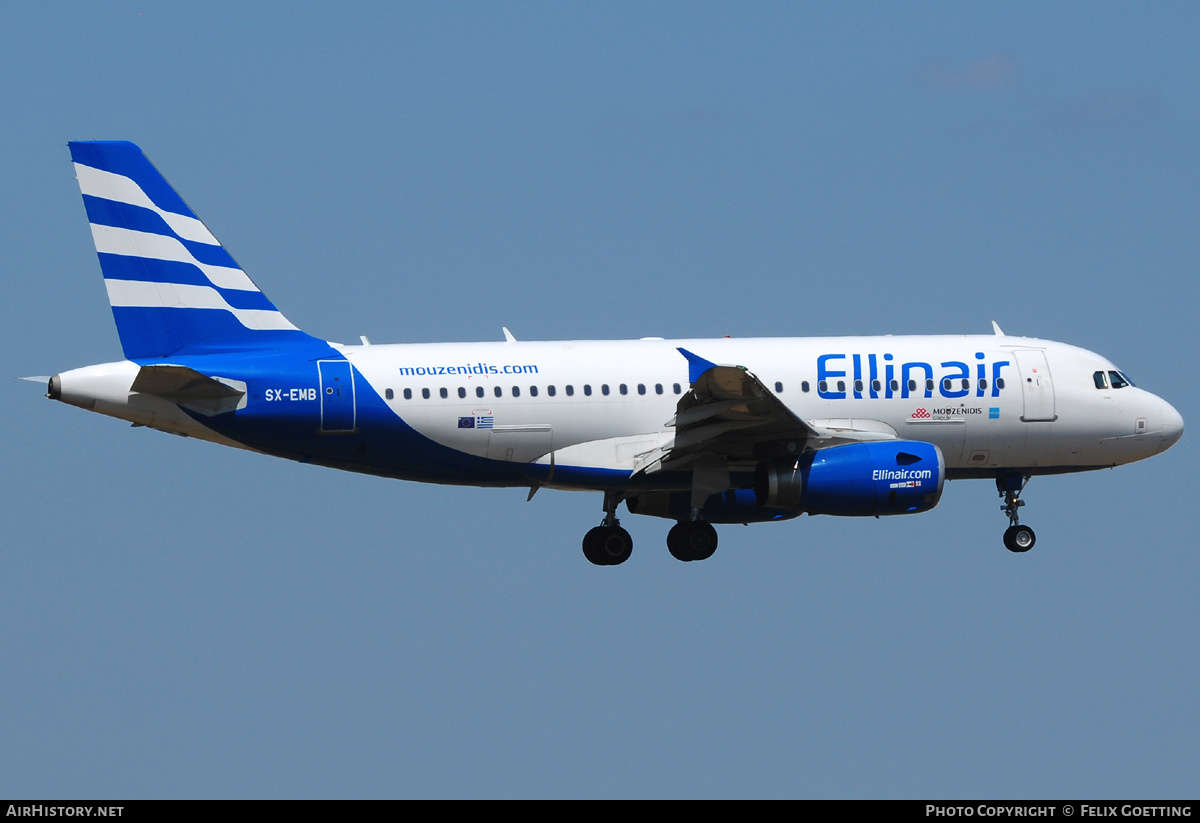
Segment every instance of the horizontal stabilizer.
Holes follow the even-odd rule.
[[[185,366],[163,364],[142,366],[131,387],[131,391],[153,395],[175,403],[184,408],[208,416],[229,412],[244,407],[246,402],[246,387],[243,382],[210,377]]]

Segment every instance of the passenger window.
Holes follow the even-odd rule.
[[[573,385],[568,384],[565,388],[566,396],[573,396],[574,392]]]
[[[518,386],[512,386],[512,397],[520,397],[520,390]]]
[[[592,392],[592,388],[591,388],[590,384],[584,384],[583,391],[585,396],[591,396]]]
[[[681,394],[681,387],[679,383],[673,383],[673,392],[677,395]]]
[[[422,397],[427,400],[430,399],[430,390],[427,388],[422,388]]]
[[[466,398],[466,389],[463,387],[458,387],[458,394],[459,398]]]
[[[892,392],[899,391],[899,381],[892,379],[889,384],[889,387]]]
[[[879,380],[873,380],[871,384],[872,390],[877,393],[881,390],[881,384]]]
[[[981,378],[978,382],[978,387],[980,391],[985,391],[987,388],[987,380]]]
[[[556,389],[554,385],[547,385],[547,394],[552,397],[556,395]]]
[[[961,387],[963,391],[969,391],[970,387],[970,380],[964,377],[961,381]]]
[[[494,389],[494,395],[498,398],[502,397],[502,388],[497,385]]]
[[[403,395],[405,400],[412,400],[412,390],[409,388],[404,388]]]
[[[913,379],[908,380],[908,392],[915,392],[917,389],[917,382]]]
[[[808,381],[802,381],[801,386],[801,391],[804,393],[808,393],[810,390],[810,385]]]
[[[389,388],[384,392],[386,399],[390,400],[394,399],[394,393],[393,389]]]
[[[1118,389],[1123,388],[1131,384],[1117,371],[1109,371],[1108,374],[1110,378],[1112,389]]]
[[[828,391],[828,386],[827,381],[819,381],[818,388],[821,393],[824,393]]]
[[[863,382],[860,380],[854,380],[854,391],[857,393],[861,393],[863,389]]]
[[[663,387],[661,383],[657,383],[659,384],[655,384],[655,388],[656,394],[661,395],[664,393]]]
[[[619,384],[619,391],[621,395],[627,395],[628,391],[626,384],[621,383],[623,384]]]
[[[638,383],[637,390],[639,395],[645,395],[646,391],[645,385]]]
[[[837,388],[838,386],[838,392],[845,392],[845,381],[838,381]]]
[[[602,384],[601,389],[602,395],[608,396],[610,392],[608,384]]]
[[[448,390],[444,387],[439,390],[440,398],[444,399],[448,397]]]
[[[1004,379],[998,377],[995,381],[995,389],[1004,389],[1005,385]]]
[[[481,385],[476,388],[476,395],[479,399],[484,397],[484,389]]]
[[[531,386],[529,390],[531,397],[536,397],[538,394],[538,390],[536,386]]]
[[[783,393],[783,386],[782,382],[777,381],[775,384],[775,393]]]

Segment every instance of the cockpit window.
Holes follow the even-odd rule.
[[[1132,384],[1119,372],[1110,370],[1108,373],[1111,383],[1113,389],[1121,389]]]
[[[1095,387],[1098,389],[1108,389],[1108,384],[1106,374],[1104,371],[1096,371],[1093,376]]]

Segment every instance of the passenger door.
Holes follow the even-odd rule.
[[[1026,422],[1044,422],[1056,420],[1055,399],[1052,379],[1044,351],[1040,350],[1014,350],[1021,378],[1023,403],[1023,414],[1021,419]]]

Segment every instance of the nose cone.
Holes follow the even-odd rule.
[[[1160,424],[1162,437],[1161,446],[1161,451],[1165,451],[1180,439],[1183,433],[1184,425],[1182,417],[1175,408],[1165,401],[1161,401]]]

